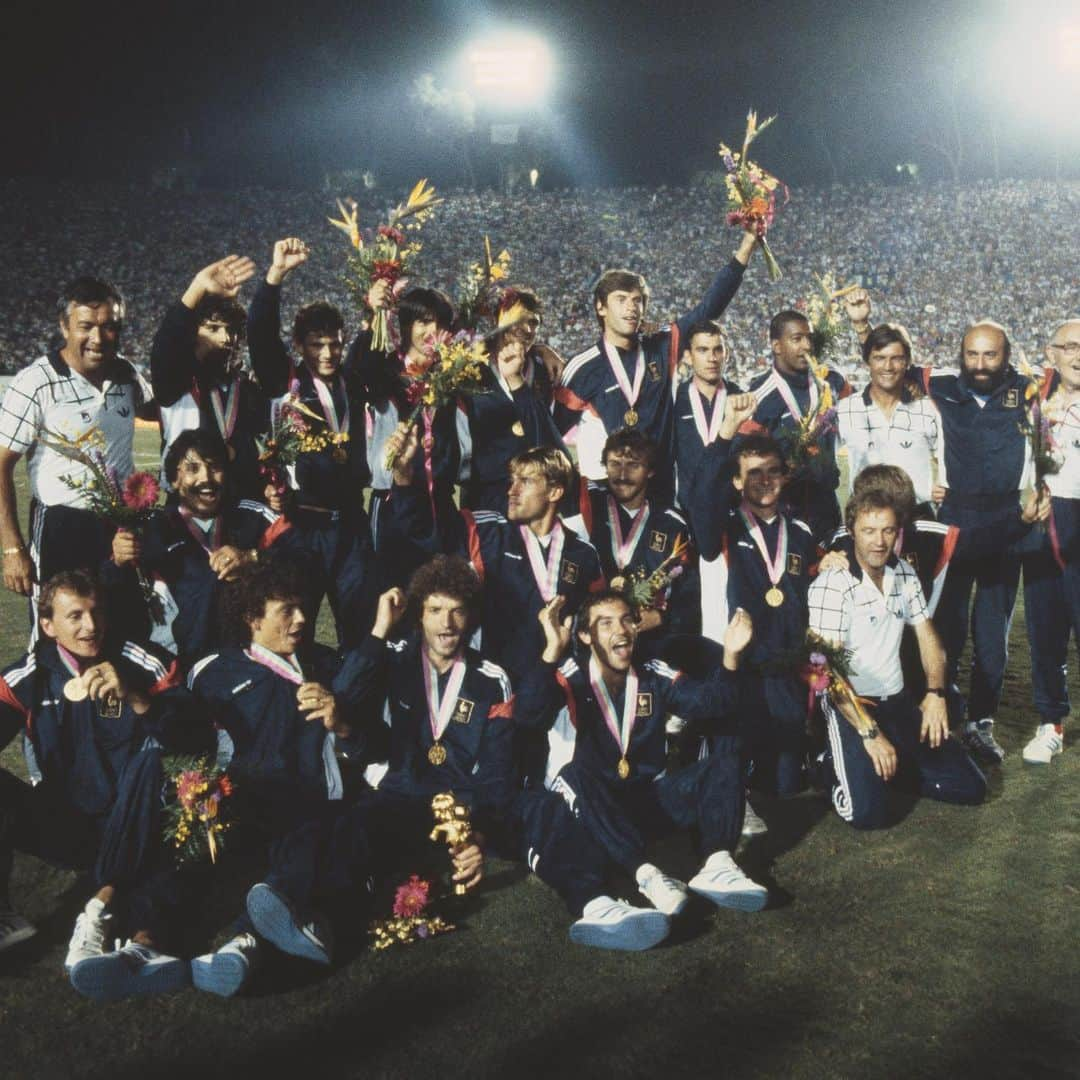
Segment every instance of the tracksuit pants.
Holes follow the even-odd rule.
[[[622,781],[613,777],[611,781],[572,763],[562,769],[551,788],[564,798],[576,817],[611,860],[632,875],[646,859],[647,842],[676,829],[698,829],[702,852],[708,855],[720,850],[733,851],[741,834],[745,805],[745,796],[738,754],[730,752],[712,754],[671,774],[652,779]]]
[[[986,779],[958,740],[950,738],[937,748],[920,741],[921,713],[907,693],[903,692],[887,698],[868,699],[872,704],[871,713],[881,733],[895,748],[898,760],[897,771],[889,783],[878,776],[861,736],[826,698],[824,706],[828,739],[827,761],[832,770],[831,791],[833,804],[841,818],[860,830],[882,828],[890,824],[888,792],[890,788],[912,792],[940,801],[966,805],[978,805],[985,799]]]

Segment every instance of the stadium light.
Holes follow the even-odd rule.
[[[463,59],[465,78],[471,92],[478,100],[490,105],[526,106],[540,104],[548,94],[553,76],[553,61],[547,45],[538,37],[521,33],[501,33],[479,39],[467,46]]]

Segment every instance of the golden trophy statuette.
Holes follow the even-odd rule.
[[[468,841],[473,834],[467,808],[457,803],[452,793],[440,793],[432,798],[432,809],[436,825],[430,833],[430,840],[435,841],[442,840],[452,849]],[[454,892],[455,896],[464,896],[468,890],[463,883],[454,883]]]

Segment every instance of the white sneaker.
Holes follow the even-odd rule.
[[[688,884],[689,888],[719,906],[745,911],[757,911],[764,907],[768,898],[767,890],[747,877],[735,863],[729,852],[721,851],[715,853],[708,858],[701,870]]]
[[[747,798],[745,805],[744,820],[741,832],[741,836],[745,838],[764,834],[768,832],[768,825],[756,812]]]
[[[113,952],[87,958],[76,963],[70,970],[70,981],[78,992],[95,1000],[112,1001],[143,994],[172,992],[190,985],[189,965],[178,958],[161,953],[149,946],[129,941],[123,947]]]
[[[689,899],[687,887],[683,882],[666,875],[652,864],[646,863],[637,868],[636,879],[640,891],[658,911],[672,917],[681,913]]]
[[[1049,764],[1054,756],[1062,753],[1063,747],[1063,734],[1059,726],[1052,723],[1043,723],[1038,726],[1035,736],[1025,745],[1021,756],[1025,762],[1035,764]]]
[[[584,908],[582,917],[570,926],[570,940],[574,943],[613,950],[638,951],[649,949],[666,938],[670,930],[670,921],[668,916],[659,911],[634,907],[626,902],[602,895],[591,900]]]
[[[249,933],[241,933],[214,952],[195,957],[191,961],[191,975],[194,986],[198,989],[225,997],[231,997],[240,991],[247,982],[258,955],[259,946],[256,938]]]
[[[960,736],[962,744],[975,759],[985,764],[994,764],[1001,763],[1005,756],[1005,751],[997,742],[993,735],[994,722],[993,718],[985,718],[975,722],[966,722]]]
[[[112,917],[101,900],[93,898],[86,905],[85,909],[77,918],[64,963],[65,970],[70,972],[76,963],[103,955],[106,950],[106,942],[110,940],[111,921]]]
[[[0,952],[19,944],[35,935],[37,930],[26,918],[12,911],[0,911]]]

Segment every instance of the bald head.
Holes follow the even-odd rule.
[[[1070,319],[1061,323],[1052,333],[1045,353],[1048,363],[1057,369],[1060,375],[1062,384],[1069,391],[1080,391],[1080,319]]]

